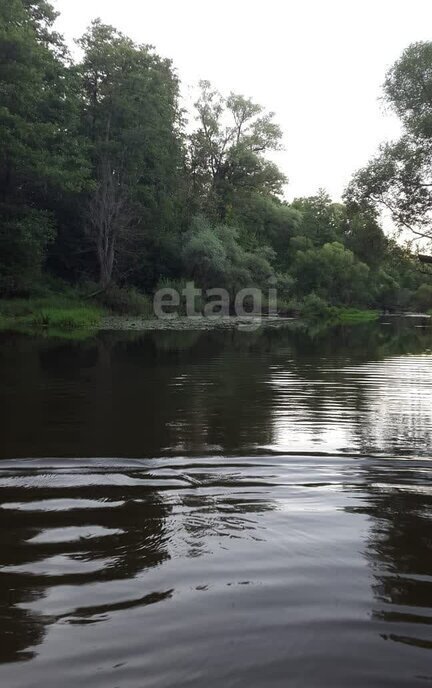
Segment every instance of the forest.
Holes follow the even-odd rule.
[[[432,309],[432,270],[427,261],[432,203],[432,42],[411,44],[388,73],[382,90],[386,103],[401,118],[401,139],[383,145],[369,164],[348,180],[343,202],[334,202],[322,188],[314,196],[285,200],[287,180],[272,158],[283,147],[282,132],[273,113],[241,94],[222,94],[207,81],[201,82],[193,112],[184,111],[176,67],[148,45],[138,45],[122,33],[96,19],[77,43],[74,57],[55,28],[56,12],[46,0],[1,0],[0,5],[0,311],[7,314],[12,300],[47,299],[58,294],[120,313],[147,313],[156,289],[193,282],[201,289],[224,287],[233,299],[239,288],[276,286],[281,313],[324,313],[332,307],[395,311]],[[391,235],[383,231],[381,219],[384,207],[397,232]]]

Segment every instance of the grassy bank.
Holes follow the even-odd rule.
[[[0,299],[0,330],[33,333],[43,333],[48,336],[59,336],[71,338],[81,338],[92,334],[101,327],[111,327],[110,316],[115,316],[115,329],[124,329],[135,327],[154,318],[152,298],[133,289],[123,289],[114,285],[104,292],[98,292],[96,285],[90,283],[73,289],[63,284],[57,286],[58,292],[50,289],[28,298]],[[280,299],[278,311],[281,316],[294,316],[308,323],[326,323],[330,327],[337,324],[352,325],[376,321],[379,317],[379,311],[331,306],[315,294],[311,294],[300,301],[285,302]],[[182,316],[186,314],[185,304],[181,303],[176,309]],[[89,294],[94,294],[93,299],[88,298]]]
[[[86,303],[75,298],[66,296],[52,296],[39,298],[0,300],[0,330],[22,331],[29,330],[50,332],[54,330],[58,332],[89,331],[97,329],[104,314],[103,309],[94,304]]]
[[[375,310],[366,310],[346,308],[337,308],[335,313],[335,317],[338,322],[342,323],[351,324],[373,322],[379,319],[380,315],[379,311]]]

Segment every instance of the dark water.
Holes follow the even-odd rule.
[[[191,332],[103,333],[93,340],[77,342],[2,335],[0,345],[0,686],[7,688],[202,686],[388,687],[432,685],[432,330],[397,323],[308,333],[286,330]]]

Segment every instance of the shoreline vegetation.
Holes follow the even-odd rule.
[[[92,335],[101,330],[126,330],[171,329],[169,330],[226,328],[260,322],[263,326],[275,326],[290,322],[301,322],[307,325],[320,323],[329,327],[340,325],[353,325],[377,322],[383,316],[398,316],[415,315],[411,313],[385,313],[376,309],[352,308],[323,305],[319,299],[306,300],[302,303],[283,304],[275,315],[267,315],[264,309],[262,315],[246,314],[242,317],[233,315],[207,317],[202,314],[192,318],[180,311],[178,316],[166,319],[158,319],[152,312],[151,301],[149,297],[134,292],[134,306],[127,310],[124,303],[116,308],[109,308],[95,298],[91,301],[72,293],[27,298],[0,300],[0,331],[30,334],[44,334],[44,336],[79,338]],[[427,318],[431,315],[417,313],[418,317]]]
[[[240,93],[221,94],[207,80],[197,84],[196,101],[187,113],[182,109],[181,86],[175,66],[148,45],[139,44],[97,18],[79,40],[79,60],[74,60],[62,36],[55,30],[57,14],[47,0],[10,0],[0,6],[0,90],[2,94],[0,132],[0,328],[80,334],[102,328],[107,322],[148,321],[154,314],[153,295],[164,289],[177,293],[180,314],[186,314],[184,287],[193,283],[202,294],[222,290],[227,296],[224,313],[236,312],[237,295],[252,289],[261,293],[259,312],[270,308],[272,290],[277,292],[278,314],[285,318],[353,324],[377,320],[381,312],[432,312],[432,259],[384,233],[380,212],[380,198],[393,208],[394,225],[423,238],[422,252],[426,254],[431,238],[427,222],[432,204],[430,177],[430,121],[423,93],[432,90],[432,42],[411,45],[389,72],[383,91],[387,104],[397,111],[407,132],[399,145],[386,147],[371,166],[356,173],[341,200],[335,201],[322,188],[310,196],[286,200],[287,177],[275,162],[275,152],[283,150],[283,131],[272,112]],[[417,91],[417,71],[428,86]],[[203,311],[203,300],[196,300],[196,311]]]

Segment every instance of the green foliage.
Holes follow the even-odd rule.
[[[188,159],[193,185],[192,190],[195,197],[199,199],[199,209],[210,215],[214,221],[226,221],[239,194],[273,196],[279,195],[286,180],[276,165],[266,158],[265,152],[281,149],[282,131],[273,121],[274,114],[265,112],[263,108],[241,95],[231,94],[225,98],[217,91],[213,89],[207,80],[200,83],[201,92],[196,105],[198,128],[191,136]]]
[[[346,210],[344,206],[340,204],[333,203],[327,193],[321,189],[316,196],[295,199],[292,205],[295,209],[299,211],[301,216],[301,221],[298,233],[302,236],[308,238],[315,245],[321,245],[341,240],[346,221]]]
[[[385,84],[385,97],[401,118],[405,129],[400,140],[383,147],[374,161],[354,178],[344,204],[334,203],[325,191],[287,203],[282,196],[286,178],[269,155],[282,148],[282,133],[272,114],[242,94],[222,95],[203,81],[195,107],[196,127],[187,131],[179,102],[179,82],[171,62],[158,55],[152,47],[138,44],[101,20],[94,21],[79,41],[81,60],[74,64],[54,26],[56,13],[47,0],[9,0],[0,4],[0,296],[32,296],[0,310],[2,323],[19,318],[60,329],[93,319],[88,294],[98,292],[96,304],[116,313],[148,317],[153,313],[150,296],[158,285],[175,286],[180,293],[189,281],[201,289],[226,288],[232,300],[242,287],[261,287],[265,307],[269,286],[277,289],[280,308],[284,314],[325,313],[333,306],[393,309],[428,308],[432,278],[419,273],[413,254],[385,236],[378,222],[378,204],[384,201],[398,224],[426,236],[430,235],[432,135],[430,94],[432,87],[432,43],[413,44],[390,71]],[[52,291],[59,291],[59,302],[54,303]],[[84,302],[85,314],[75,310]]]
[[[125,271],[144,281],[141,273],[143,258],[150,238],[168,225],[173,224],[179,185],[178,172],[181,161],[181,144],[179,134],[178,82],[169,61],[161,58],[148,46],[137,45],[121,33],[96,20],[78,43],[84,52],[83,62],[78,66],[82,87],[82,128],[89,142],[93,168],[94,190],[90,197],[86,223],[98,263],[100,283],[105,287],[110,283],[115,271],[120,278]]]
[[[233,297],[235,292],[244,287],[254,285],[263,287],[274,274],[271,264],[274,254],[270,248],[262,247],[259,252],[246,251],[239,242],[239,233],[235,228],[225,225],[212,226],[204,216],[199,216],[194,219],[190,230],[185,235],[182,257],[185,274],[196,282],[199,288],[206,289],[214,287],[226,288]]]
[[[302,215],[300,211],[274,197],[257,193],[242,192],[236,193],[228,210],[226,220],[239,228],[239,241],[247,250],[255,250],[264,245],[270,246],[275,253],[275,262],[280,270],[286,270],[289,265],[290,256],[289,251],[290,241],[300,230]]]
[[[384,97],[387,103],[401,119],[403,130],[399,140],[381,146],[376,156],[367,166],[356,173],[347,191],[347,200],[361,207],[369,207],[375,210],[384,207],[391,212],[393,219],[401,230],[410,230],[415,237],[432,240],[432,233],[430,227],[432,204],[431,174],[432,170],[432,103],[430,95],[432,91],[432,42],[418,42],[409,46],[388,73],[384,86]]]
[[[46,307],[33,315],[30,322],[34,327],[52,328],[57,329],[93,329],[97,327],[101,318],[100,310],[94,307],[88,306],[86,307],[80,306],[72,308],[54,308]]]
[[[141,293],[136,288],[121,288],[115,285],[111,285],[108,289],[97,295],[95,299],[101,306],[115,313],[123,315],[139,315],[145,317],[150,317],[153,313],[152,301],[149,296]]]
[[[421,284],[417,290],[414,295],[413,301],[415,308],[422,312],[429,312],[432,308],[432,284]]]
[[[384,86],[384,93],[387,100],[402,121],[405,127],[415,133],[428,138],[432,137],[432,114],[430,96],[432,85],[432,41],[412,43],[404,52],[401,57],[388,72]]]
[[[305,318],[311,320],[315,319],[328,318],[332,315],[332,310],[326,301],[315,293],[311,293],[304,298],[301,308],[301,315]]]
[[[388,245],[385,235],[382,229],[379,225],[374,215],[364,212],[354,214],[347,219],[344,238],[346,247],[352,251],[360,260],[368,265],[372,268],[377,268],[383,263]]]
[[[314,292],[320,297],[334,304],[344,304],[363,303],[367,302],[369,294],[369,267],[356,259],[353,253],[338,242],[324,244],[321,248],[311,248],[297,252],[292,268],[293,275],[297,278],[297,288],[305,295]]]
[[[53,238],[54,222],[49,213],[59,194],[79,192],[86,183],[87,173],[85,149],[78,135],[78,100],[74,70],[68,65],[66,50],[60,38],[52,29],[55,13],[50,5],[42,0],[29,3],[22,0],[11,0],[0,4],[0,224],[0,289],[9,292],[25,290],[42,265],[48,243]]]
[[[0,220],[0,292],[5,295],[21,293],[29,291],[35,279],[39,279],[42,264],[45,256],[47,246],[54,236],[54,225],[52,216],[48,213],[43,211],[16,209],[7,213],[3,207],[3,216]]]

